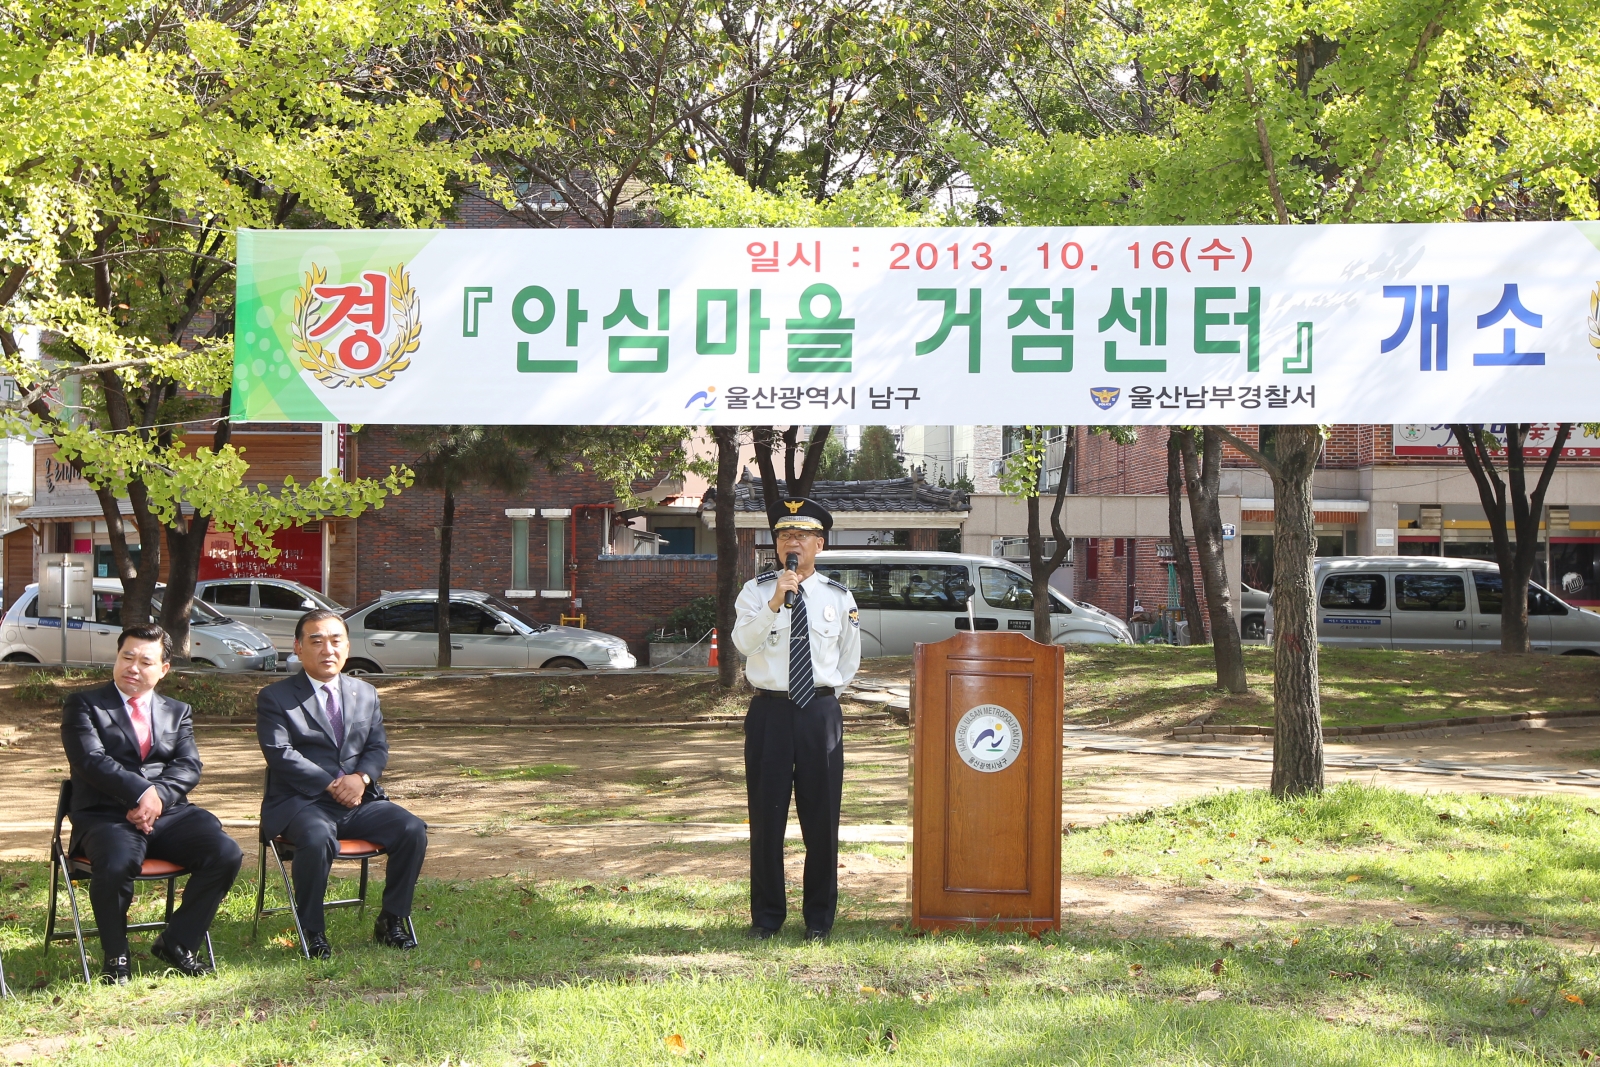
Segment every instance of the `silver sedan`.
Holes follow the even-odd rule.
[[[453,666],[476,668],[524,668],[627,669],[637,664],[623,639],[593,630],[535,622],[509,603],[486,593],[465,590],[450,593],[450,626]],[[346,672],[364,673],[435,668],[437,662],[436,593],[430,589],[388,593],[345,614],[352,644]]]

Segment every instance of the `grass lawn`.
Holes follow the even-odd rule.
[[[237,886],[216,929],[224,965],[219,978],[193,981],[145,973],[124,991],[72,983],[68,953],[39,951],[47,870],[40,864],[6,864],[0,898],[0,947],[22,996],[0,1007],[0,1058],[112,1064],[596,1064],[814,1064],[867,1061],[925,1064],[1572,1064],[1600,1042],[1600,965],[1589,953],[1600,930],[1600,856],[1600,819],[1578,800],[1407,795],[1346,784],[1321,798],[1283,805],[1256,794],[1229,794],[1069,836],[1064,843],[1068,874],[1206,883],[1246,895],[1262,881],[1320,896],[1398,897],[1472,917],[1529,923],[1531,936],[1482,937],[1467,926],[1330,925],[1311,918],[1220,940],[1075,925],[1037,940],[1001,933],[910,937],[892,906],[847,899],[831,943],[805,947],[793,932],[767,945],[744,940],[746,890],[741,883],[647,878],[635,883],[536,883],[512,878],[423,884],[416,914],[425,945],[409,957],[376,948],[352,911],[332,914],[333,962],[301,962],[278,921],[249,945],[250,887]]]
[[[1319,657],[1324,724],[1338,726],[1532,711],[1600,709],[1600,658],[1340,649],[1323,647]],[[1272,648],[1246,645],[1244,653],[1251,692],[1233,697],[1218,689],[1210,647],[1129,646],[1069,646],[1066,658],[1065,698],[1069,722],[1119,722],[1159,716],[1172,725],[1213,710],[1212,724],[1272,724]]]

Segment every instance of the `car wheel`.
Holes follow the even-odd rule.
[[[1261,639],[1265,637],[1265,623],[1264,616],[1258,615],[1251,615],[1244,618],[1242,624],[1242,636],[1247,639]]]
[[[1582,656],[1593,657],[1600,654],[1591,649],[1571,649],[1561,654],[1567,656]]]
[[[574,658],[568,657],[557,657],[542,664],[543,669],[586,669],[586,664]]]
[[[379,665],[369,660],[363,659],[353,659],[347,661],[342,673],[354,676],[384,673]]]
[[[33,656],[23,652],[9,654],[4,658],[3,662],[14,663],[36,663],[41,662]]]
[[[212,662],[203,658],[194,658],[190,660],[191,666],[209,668],[215,669],[216,665]]]

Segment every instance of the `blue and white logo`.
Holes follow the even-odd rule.
[[[686,410],[697,404],[701,404],[698,410],[703,411],[710,411],[714,406],[716,399],[715,394],[716,386],[709,386],[705,389],[698,391],[692,396],[684,406]]]
[[[1115,406],[1120,396],[1120,388],[1112,387],[1092,387],[1090,391],[1091,399],[1100,410],[1108,410]]]
[[[962,716],[957,725],[954,740],[956,749],[964,763],[975,770],[985,773],[994,773],[1005,769],[1013,763],[1020,753],[1023,740],[1021,724],[1009,710],[994,704],[983,704],[972,708]]]

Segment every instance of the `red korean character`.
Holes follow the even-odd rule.
[[[752,272],[778,272],[778,242],[774,240],[770,257],[766,253],[766,244],[762,242],[752,242],[747,247],[747,254],[752,257]]]
[[[353,370],[368,370],[382,358],[383,346],[378,337],[386,331],[388,306],[387,277],[383,272],[364,272],[362,277],[370,286],[370,291],[364,290],[360,284],[315,286],[313,292],[321,299],[339,301],[332,313],[310,330],[308,335],[313,339],[325,336],[347,319],[357,328],[339,344],[338,350],[340,361]],[[355,354],[358,347],[363,351],[359,357]]]
[[[1211,261],[1214,272],[1220,270],[1220,261],[1225,260],[1231,260],[1237,258],[1228,247],[1222,244],[1219,239],[1215,239],[1199,253],[1198,258]]]
[[[803,244],[797,242],[795,256],[785,265],[792,266],[799,264],[813,265],[813,261],[806,258]],[[820,241],[816,241],[814,245],[814,271],[820,272],[821,264]]]

